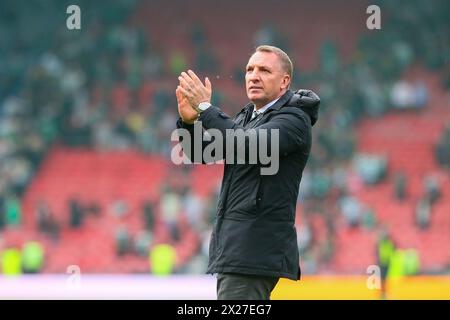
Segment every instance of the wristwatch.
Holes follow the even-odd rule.
[[[202,102],[197,106],[196,111],[199,113],[201,113],[207,109],[211,106],[211,103],[207,102]]]

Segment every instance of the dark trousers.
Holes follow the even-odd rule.
[[[270,300],[270,294],[280,279],[276,277],[252,275],[229,273],[220,273],[217,277],[217,296],[218,300]]]

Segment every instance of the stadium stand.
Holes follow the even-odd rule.
[[[345,5],[332,1],[257,1],[212,3],[205,0],[187,1],[123,1],[119,7],[79,0],[88,32],[69,32],[56,26],[65,23],[54,12],[65,12],[65,1],[27,4],[6,0],[8,12],[0,13],[0,47],[5,57],[0,66],[0,137],[0,251],[23,246],[27,241],[36,241],[43,246],[45,254],[43,273],[62,273],[72,264],[89,273],[150,273],[149,252],[157,244],[170,244],[176,251],[175,273],[202,273],[206,268],[207,246],[223,166],[175,166],[170,159],[170,139],[177,117],[174,93],[177,73],[188,68],[199,70],[213,81],[213,101],[233,115],[247,102],[243,88],[243,69],[251,52],[260,41],[281,46],[292,56],[296,70],[293,88],[313,88],[322,97],[322,110],[314,136],[313,150],[300,190],[297,227],[305,226],[311,233],[311,241],[301,256],[304,273],[365,274],[367,267],[377,262],[376,245],[380,228],[388,228],[398,248],[419,250],[421,273],[444,273],[450,264],[450,156],[450,140],[444,137],[450,122],[449,89],[450,69],[444,58],[450,51],[448,37],[450,5],[438,0],[425,11],[419,1],[412,1],[405,12],[399,12],[384,0],[380,5],[387,11],[382,34],[370,33],[365,26],[367,2],[357,0],[345,1]],[[364,180],[354,163],[363,155],[369,155],[386,162],[386,167],[362,160],[362,166],[375,175],[373,180]],[[404,174],[405,194],[403,201],[396,198],[396,176]],[[429,222],[422,229],[416,220],[416,210],[428,211]],[[408,87],[423,94],[404,104],[402,94]],[[426,191],[427,181],[437,186],[436,198]],[[438,17],[425,28],[418,27],[430,14]],[[429,207],[417,209],[423,199]],[[321,12],[319,18],[311,12]]]

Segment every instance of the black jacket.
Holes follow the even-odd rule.
[[[205,130],[212,128],[220,130],[225,138],[225,129],[255,129],[256,133],[263,129],[279,129],[279,169],[275,175],[261,175],[260,164],[235,164],[225,163],[224,173],[217,211],[217,217],[212,234],[210,246],[208,273],[216,273],[229,272],[283,277],[295,280],[300,279],[299,259],[296,230],[294,225],[297,199],[302,173],[308,159],[311,147],[311,127],[317,121],[320,99],[310,90],[300,90],[295,93],[289,90],[272,106],[268,109],[258,121],[249,122],[254,104],[248,104],[232,120],[217,107],[212,106],[200,115],[199,120]],[[179,119],[176,127],[188,129],[193,135],[194,125],[185,124]],[[189,158],[193,151],[184,149],[185,153]],[[248,140],[246,144],[240,147],[248,148]]]

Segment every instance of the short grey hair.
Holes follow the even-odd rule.
[[[281,49],[277,47],[269,45],[261,45],[261,46],[256,47],[255,52],[271,52],[277,55],[281,62],[282,69],[290,76],[291,81],[292,81],[293,71],[293,64],[289,56]]]

